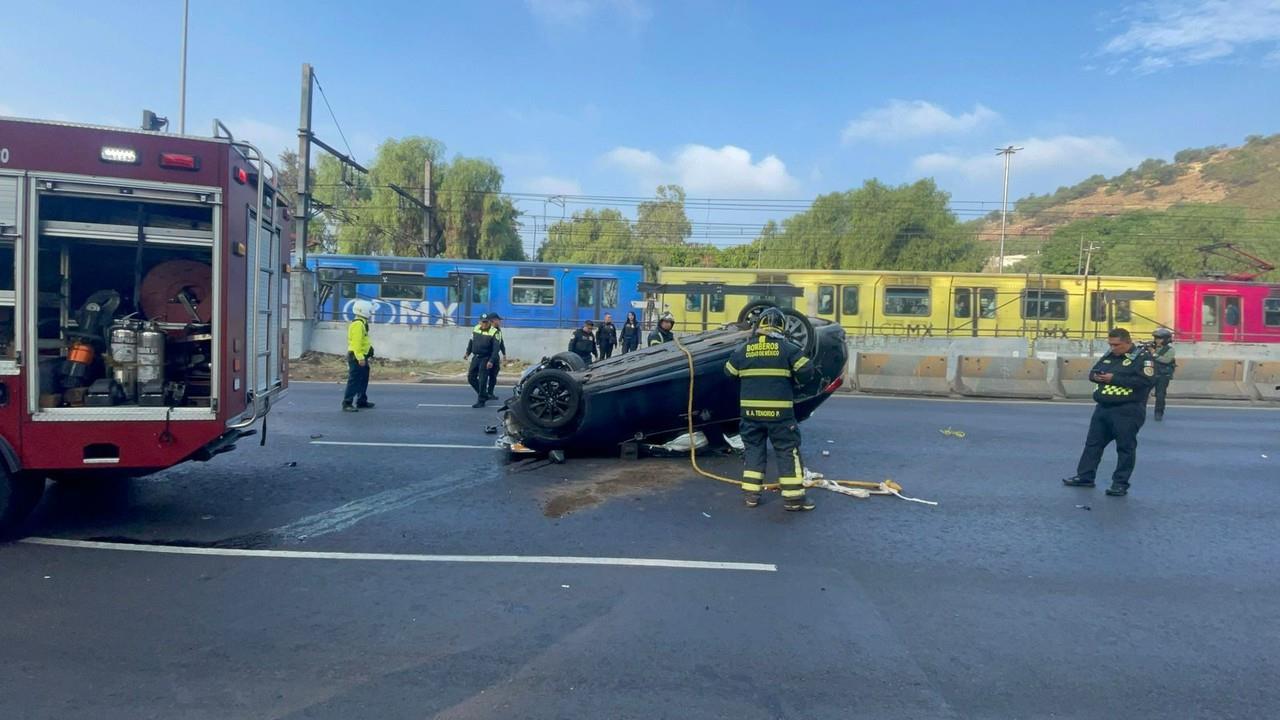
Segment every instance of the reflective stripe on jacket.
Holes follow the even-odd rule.
[[[794,383],[809,376],[811,363],[798,346],[784,338],[760,334],[736,349],[725,366],[725,373],[740,379],[740,406],[742,419],[760,421],[786,421],[794,419]]]
[[[1136,349],[1130,353],[1118,355],[1108,353],[1098,360],[1091,370],[1089,377],[1096,385],[1093,398],[1098,404],[1110,406],[1132,403],[1146,403],[1149,392],[1154,383],[1155,368],[1153,359],[1146,353]],[[1111,373],[1113,377],[1110,382],[1104,383],[1094,378],[1099,373]]]

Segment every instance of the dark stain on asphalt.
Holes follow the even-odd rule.
[[[659,493],[676,486],[690,477],[691,473],[687,463],[664,460],[634,462],[622,468],[602,466],[592,472],[589,479],[563,481],[548,488],[544,493],[543,514],[550,518],[561,518],[569,514],[595,506],[615,498]]]

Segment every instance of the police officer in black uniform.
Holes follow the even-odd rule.
[[[794,387],[808,381],[812,377],[813,365],[800,348],[784,336],[784,315],[775,307],[762,312],[754,336],[734,352],[725,366],[726,373],[740,380],[740,434],[744,444],[744,470],[741,485],[748,508],[760,505],[767,461],[767,443],[772,442],[779,471],[779,482],[786,511],[809,511],[816,506],[806,495],[803,483],[804,468],[799,451],[801,439],[794,413]]]
[[[490,400],[498,399],[494,393],[502,362],[506,360],[507,352],[501,328],[502,317],[496,312],[489,312],[490,326],[489,333],[495,338],[500,356],[495,361],[489,373],[486,392],[486,398]]]
[[[1153,332],[1154,344],[1151,353],[1155,368],[1154,391],[1154,421],[1162,422],[1165,410],[1167,389],[1176,371],[1176,356],[1173,345],[1173,332],[1167,328],[1161,327]]]
[[[498,363],[499,343],[491,331],[491,323],[488,313],[481,317],[480,323],[473,329],[473,333],[464,354],[464,360],[471,357],[468,373],[468,382],[477,394],[477,401],[473,404],[472,408],[483,408],[488,395],[487,386],[490,371]]]
[[[1088,378],[1096,384],[1093,395],[1096,405],[1089,427],[1086,443],[1078,464],[1076,475],[1062,480],[1064,485],[1078,487],[1094,487],[1096,472],[1105,448],[1112,441],[1116,442],[1117,463],[1107,496],[1125,496],[1128,491],[1130,478],[1136,462],[1137,435],[1145,420],[1148,395],[1154,382],[1155,371],[1153,357],[1135,346],[1128,331],[1122,328],[1114,328],[1107,333],[1110,351],[1093,366]]]
[[[599,354],[594,328],[594,320],[585,320],[582,327],[574,331],[568,345],[568,351],[578,355],[586,365],[590,365],[593,358]]]

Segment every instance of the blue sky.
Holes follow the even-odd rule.
[[[1182,147],[1239,143],[1245,135],[1280,132],[1280,0],[1031,3],[1023,2],[719,2],[711,0],[509,0],[485,2],[249,2],[192,0],[187,130],[206,134],[213,116],[270,149],[295,145],[300,64],[311,61],[357,157],[368,161],[382,139],[414,134],[437,137],[454,153],[488,157],[502,165],[510,192],[648,195],[659,182],[682,182],[692,197],[812,199],[816,194],[855,187],[873,176],[895,184],[930,175],[961,201],[1000,201],[1000,166],[991,149],[1013,142],[1026,148],[1014,160],[1010,196],[1047,191],[1095,173],[1115,173],[1149,156],[1169,157]],[[181,1],[2,0],[7,31],[0,49],[0,113],[134,126],[143,106],[176,119]],[[321,103],[315,115],[320,136],[341,143]],[[540,215],[542,203],[525,201],[522,208]]]

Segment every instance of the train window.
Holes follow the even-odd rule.
[[[771,295],[748,295],[747,302],[749,304],[756,301],[766,301],[771,303],[780,308],[794,308],[794,298],[789,296],[787,297],[782,297]]]
[[[450,278],[461,277],[463,288],[470,287],[470,304],[485,304],[489,302],[489,276],[485,274],[462,274],[450,273]],[[463,290],[450,286],[447,295],[449,304],[459,303],[463,302]]]
[[[721,313],[725,311],[725,296],[722,294],[710,294],[709,307],[710,312]]]
[[[619,281],[616,279],[601,279],[601,284],[602,306],[610,308],[618,307],[619,303]]]
[[[972,307],[971,303],[972,295],[972,291],[967,288],[958,288],[954,290],[953,311],[954,317],[965,319],[970,318],[972,314]]]
[[[555,278],[516,277],[512,279],[511,292],[511,303],[517,305],[545,305],[549,306],[555,304]]]
[[[1095,291],[1090,294],[1090,316],[1092,322],[1106,322],[1108,318],[1106,296],[1104,292]],[[1114,307],[1114,322],[1130,322],[1132,318],[1131,300],[1126,299],[1116,299],[1111,301]]]
[[[596,283],[596,279],[592,278],[579,278],[577,288],[577,306],[587,308],[594,307],[595,302],[594,300]]]
[[[984,319],[995,319],[998,307],[996,290],[993,288],[980,288],[978,292],[980,317]]]
[[[702,305],[702,294],[685,294],[685,311],[701,311]]]
[[[841,315],[859,315],[859,288],[856,286],[847,286],[842,289],[841,302]]]
[[[379,297],[389,300],[424,300],[425,286],[411,283],[397,283],[392,281],[382,283],[379,293]],[[385,280],[389,279],[393,280],[398,276],[408,279],[422,277],[421,273],[385,272],[383,276]]]
[[[1028,289],[1023,291],[1023,319],[1034,319],[1062,320],[1067,318],[1067,292],[1059,290]]]
[[[885,289],[884,302],[884,315],[915,316],[930,316],[930,290],[926,288],[896,288],[890,287]]]
[[[1265,298],[1263,302],[1264,324],[1271,327],[1280,326],[1280,298]]]
[[[817,313],[821,315],[829,315],[834,313],[835,297],[835,287],[827,285],[821,285],[818,290],[818,302]]]

